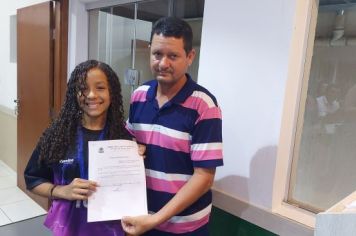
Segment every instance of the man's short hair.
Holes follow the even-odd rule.
[[[165,37],[183,38],[184,48],[185,52],[188,54],[192,49],[193,33],[191,28],[189,24],[185,21],[179,18],[173,17],[163,17],[156,21],[153,26],[151,33],[150,43],[152,43],[152,39],[155,34],[159,35],[161,34]]]

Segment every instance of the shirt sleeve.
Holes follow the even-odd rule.
[[[134,110],[135,109],[133,103],[132,105],[133,97],[135,95],[132,95],[131,99],[131,103],[129,109],[129,116],[127,120],[126,119],[126,123],[125,127],[129,134],[131,135],[132,139],[136,139],[135,134],[134,127],[133,129],[132,122]]]
[[[33,152],[24,172],[24,176],[27,190],[30,190],[39,185],[46,182],[50,182],[53,183],[53,172],[52,168],[51,168],[43,162],[39,162],[40,147],[38,145]]]
[[[222,142],[222,122],[221,111],[219,107],[217,105],[209,107],[205,107],[205,109],[201,109],[201,113],[200,113],[195,125],[194,130],[192,133],[191,156],[193,162],[193,167],[212,168],[223,165]]]

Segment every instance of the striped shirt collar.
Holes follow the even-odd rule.
[[[193,81],[190,75],[186,73],[187,80],[183,87],[182,88],[169,102],[172,103],[179,104],[184,102],[194,91],[196,87],[196,82]],[[150,101],[154,100],[156,96],[157,88],[158,83],[157,80],[153,80],[152,82],[151,80],[150,86],[147,92],[146,98],[149,102]]]

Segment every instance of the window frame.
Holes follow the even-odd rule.
[[[272,212],[283,216],[313,228],[315,227],[315,213],[303,209],[293,203],[288,203],[287,200],[292,171],[292,162],[297,160],[293,159],[293,151],[296,138],[296,133],[298,122],[299,109],[305,102],[306,94],[307,90],[303,91],[303,87],[308,83],[311,65],[314,43],[319,1],[317,0],[307,0],[305,1],[296,1],[296,7],[295,20],[290,48],[288,71],[281,127],[277,156],[272,201]]]

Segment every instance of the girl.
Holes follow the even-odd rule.
[[[25,170],[25,178],[27,189],[36,194],[49,198],[53,201],[44,224],[56,235],[65,236],[81,235],[85,236],[92,235],[125,235],[119,221],[111,221],[87,223],[87,216],[86,201],[91,192],[95,190],[97,186],[95,182],[88,180],[88,141],[108,139],[131,139],[125,128],[124,123],[121,87],[117,75],[107,64],[93,60],[89,60],[78,65],[72,73],[68,85],[65,102],[58,117],[43,134],[29,161]]]

